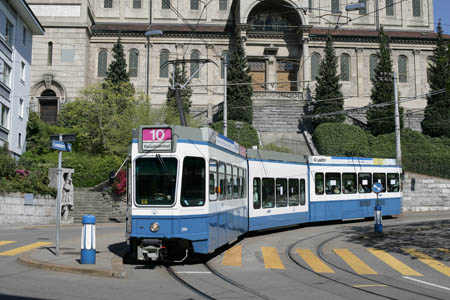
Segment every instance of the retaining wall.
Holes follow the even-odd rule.
[[[55,217],[56,199],[49,196],[34,195],[32,200],[30,199],[26,202],[24,193],[0,193],[0,225],[32,225],[55,224]]]

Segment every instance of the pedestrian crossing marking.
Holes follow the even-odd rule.
[[[424,275],[418,272],[417,272],[408,266],[385,251],[372,248],[368,248],[368,251],[382,261],[392,268],[397,271],[401,274],[405,276],[422,276]]]
[[[276,249],[277,248],[269,247],[261,247],[264,260],[265,268],[268,269],[282,269],[284,270],[285,268],[280,258]]]
[[[361,275],[376,275],[377,273],[375,271],[362,261],[350,251],[347,249],[344,248],[340,249],[333,249],[334,252],[339,256],[357,273]]]
[[[11,243],[15,243],[15,241],[0,241],[0,246],[6,245]]]
[[[235,246],[227,250],[224,255],[223,259],[222,264],[228,266],[241,266],[242,264],[242,246],[240,245],[235,245]]]
[[[299,255],[311,268],[314,272],[321,273],[335,273],[332,269],[319,258],[309,249],[301,249],[297,248],[296,251]]]
[[[12,256],[25,252],[29,251],[33,249],[38,248],[43,246],[47,246],[53,244],[50,242],[38,242],[34,243],[20,247],[8,251],[2,252],[1,251],[0,256]]]
[[[447,266],[442,263],[423,253],[412,248],[403,248],[402,250],[407,253],[415,257],[416,257],[422,262],[439,272],[450,277],[450,267]]]

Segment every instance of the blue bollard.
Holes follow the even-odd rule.
[[[380,205],[376,205],[375,207],[374,214],[375,225],[374,226],[374,232],[377,233],[381,233],[383,232],[382,217],[382,208]]]
[[[81,258],[80,260],[81,264],[96,264],[96,244],[95,229],[96,217],[92,215],[87,215],[82,217],[82,225],[81,250]]]

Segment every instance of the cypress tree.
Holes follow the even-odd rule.
[[[390,43],[389,39],[385,34],[383,29],[381,26],[379,33],[379,49],[377,53],[378,63],[375,69],[375,75],[372,79],[371,100],[372,104],[375,105],[391,102],[393,104],[380,107],[371,107],[367,112],[367,123],[369,131],[374,135],[387,134],[395,131],[395,126],[394,85],[392,79],[393,66],[391,56]],[[403,127],[403,109],[399,106],[400,120],[400,126]]]
[[[183,106],[185,114],[189,114],[192,102],[191,103],[192,89],[188,83],[184,89],[180,90]],[[188,79],[185,64],[182,64],[181,69],[178,63],[175,66],[175,83],[177,84],[184,85]],[[167,104],[170,109],[175,109],[179,114],[178,109],[177,102],[175,94],[175,90],[169,88],[167,95]],[[169,80],[171,87],[173,84],[173,73]]]
[[[228,120],[243,121],[252,125],[253,115],[252,101],[253,89],[250,84],[238,85],[229,85],[234,84],[251,83],[251,77],[249,73],[248,63],[243,45],[243,42],[241,38],[237,38],[237,42],[228,63],[227,84],[228,82],[227,90]]]
[[[112,87],[115,92],[122,94],[126,96],[130,96],[134,94],[134,88],[130,81],[129,75],[127,71],[127,66],[122,42],[120,36],[117,41],[114,45],[112,50],[113,52],[113,60],[108,67],[107,75],[105,79],[106,83]]]
[[[428,67],[428,84],[429,82],[431,92],[446,89],[445,93],[429,96],[427,98],[427,105],[425,109],[424,120],[421,122],[423,133],[433,137],[445,136],[450,138],[450,46],[445,41],[443,37],[443,32],[440,20],[439,21],[437,31],[437,37],[436,46],[433,51],[433,55]]]
[[[343,111],[343,103],[344,105],[343,95],[341,91],[341,85],[339,82],[340,78],[337,72],[337,59],[333,45],[332,37],[328,36],[327,38],[325,50],[325,56],[320,65],[319,76],[317,79],[316,94],[313,112],[314,115]],[[344,114],[339,113],[335,115],[318,117],[317,117],[312,120],[314,127],[316,127],[323,123],[342,123],[345,118]]]

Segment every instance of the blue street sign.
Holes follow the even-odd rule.
[[[378,194],[379,193],[383,190],[383,188],[382,184],[377,182],[378,183],[374,183],[372,187],[372,190],[373,192]]]
[[[68,152],[71,152],[72,148],[71,144],[69,143],[65,143],[62,141],[52,140],[52,144],[51,148],[56,150]]]

